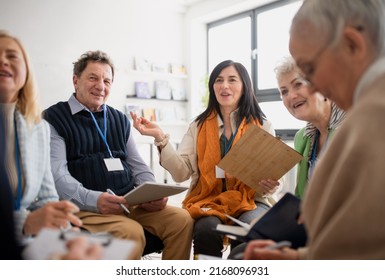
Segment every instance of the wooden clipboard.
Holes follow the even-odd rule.
[[[251,126],[241,138],[230,150],[223,159],[219,162],[218,166],[231,175],[237,178],[250,187],[259,190],[259,181],[263,179],[271,179],[278,180],[299,162],[303,157],[295,150],[283,142],[257,126]]]

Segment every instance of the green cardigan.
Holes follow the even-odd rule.
[[[295,191],[296,196],[302,199],[303,197],[308,180],[309,158],[311,143],[313,139],[305,134],[306,126],[297,132],[294,139],[294,146],[295,150],[301,154],[304,158],[298,163],[297,170],[297,181]],[[332,136],[334,132],[334,128],[329,128],[328,142]]]
[[[301,199],[303,198],[306,186],[308,182],[309,156],[312,148],[314,144],[314,137],[316,129],[312,123],[307,123],[307,125],[296,133],[294,140],[294,146],[295,150],[301,154],[304,158],[298,163],[297,172],[297,181],[295,191],[295,195]],[[328,133],[327,143],[329,142],[334,132],[341,124],[345,117],[345,112],[337,107],[335,103],[332,103],[331,108],[331,115],[328,126],[329,134]]]

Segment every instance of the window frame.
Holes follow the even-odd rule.
[[[207,66],[206,66],[208,73],[209,69],[209,43],[209,34],[210,28],[216,27],[245,17],[250,16],[251,18],[251,34],[250,58],[251,62],[251,71],[250,75],[255,91],[258,102],[281,101],[280,94],[278,88],[260,89],[258,87],[258,50],[258,45],[257,34],[258,26],[257,19],[259,14],[293,3],[301,1],[302,0],[279,0],[268,4],[243,12],[233,15],[211,22],[207,23],[207,47],[206,45],[207,53]],[[251,53],[255,52],[254,58]]]

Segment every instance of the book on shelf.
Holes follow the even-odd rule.
[[[156,120],[156,115],[155,108],[143,108],[142,113],[143,111],[143,117],[148,120],[151,121],[156,121],[157,119]]]
[[[296,151],[285,143],[258,126],[255,125],[250,127],[247,131],[218,164],[218,166],[226,172],[242,181],[244,183],[258,192],[260,188],[258,183],[263,179],[271,179],[278,180],[297,164],[303,157]]]
[[[156,80],[154,83],[155,93],[155,97],[158,99],[171,100],[171,88],[169,82],[165,80]]]
[[[137,97],[140,98],[145,98],[147,99],[152,98],[152,93],[150,89],[149,84],[148,82],[136,81],[135,84],[135,92]]]
[[[177,120],[178,120],[176,115],[175,108],[176,107],[168,107],[170,106],[164,108],[160,108],[156,110],[157,116],[157,120],[160,122],[167,122],[169,123],[174,122]]]
[[[142,110],[140,106],[136,104],[126,103],[125,106],[125,110],[127,115],[130,120],[132,119],[131,116],[130,112],[134,112],[138,117],[142,117]]]
[[[173,100],[184,101],[186,100],[186,96],[185,92],[183,88],[172,88],[172,98]]]
[[[174,107],[176,120],[181,121],[186,121],[186,112],[185,108],[178,106],[176,106]]]
[[[169,63],[155,62],[153,63],[152,64],[152,70],[153,72],[162,73],[170,73],[170,65]]]
[[[135,57],[135,61],[134,59],[135,65],[135,70],[140,71],[146,72],[151,71],[151,63],[148,59],[141,57]]]
[[[298,223],[298,220],[300,208],[300,199],[290,193],[286,193],[277,203],[272,206],[262,217],[250,224],[241,221],[230,216],[227,217],[236,223],[236,225],[227,225],[221,224],[217,225],[216,230],[231,237],[244,242],[257,239],[271,239],[277,242],[284,241],[288,241],[292,243],[292,248],[296,248],[305,246],[307,239],[307,234],[304,225]]]
[[[171,73],[177,75],[186,75],[186,69],[184,65],[183,64],[179,64],[173,63],[171,65]]]

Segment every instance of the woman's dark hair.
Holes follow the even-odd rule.
[[[215,94],[214,89],[214,85],[215,81],[220,74],[223,69],[230,66],[234,66],[240,77],[243,85],[243,93],[239,101],[238,106],[238,118],[236,121],[238,127],[244,118],[246,118],[246,123],[249,123],[256,118],[262,126],[264,117],[265,119],[265,115],[262,111],[258,103],[255,95],[250,77],[245,67],[241,63],[235,62],[231,60],[227,60],[218,64],[213,70],[210,75],[208,86],[209,90],[209,98],[208,105],[204,112],[197,116],[195,120],[198,122],[198,126],[202,124],[209,116],[212,112],[216,112],[223,119],[220,109],[220,105],[217,100]]]

